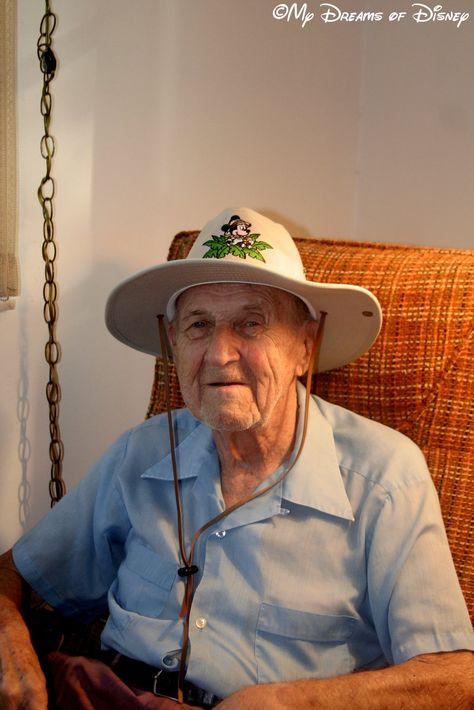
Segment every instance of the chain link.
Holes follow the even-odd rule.
[[[62,465],[64,454],[64,448],[59,427],[59,405],[61,398],[61,390],[58,377],[57,366],[61,356],[60,344],[56,339],[56,325],[58,317],[57,301],[57,288],[55,280],[55,263],[57,252],[55,240],[54,211],[55,181],[51,175],[52,161],[55,150],[55,142],[49,131],[51,119],[52,101],[50,90],[50,82],[54,79],[56,68],[56,60],[52,47],[52,37],[56,24],[56,15],[51,11],[49,0],[45,0],[45,13],[40,24],[40,36],[37,43],[37,53],[43,78],[43,84],[40,108],[43,118],[44,132],[40,144],[41,155],[45,161],[46,171],[38,189],[38,197],[43,213],[43,237],[42,254],[45,266],[45,283],[43,289],[44,306],[43,311],[45,321],[48,327],[48,340],[45,346],[45,358],[49,368],[49,378],[46,388],[46,394],[49,407],[49,423],[50,437],[49,454],[51,462],[51,475],[49,490],[52,508],[66,493],[66,487],[62,477]]]

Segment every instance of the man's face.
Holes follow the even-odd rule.
[[[274,425],[278,427],[289,405],[295,407],[295,379],[306,371],[313,341],[314,321],[304,320],[293,296],[280,290],[264,286],[241,284],[211,284],[189,288],[178,298],[176,318],[168,329],[182,394],[187,406],[195,416],[217,431],[239,431]]]

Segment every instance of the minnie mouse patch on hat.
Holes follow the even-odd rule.
[[[293,293],[306,304],[312,317],[318,320],[320,312],[327,313],[324,336],[320,351],[318,370],[323,371],[342,366],[357,358],[369,349],[380,331],[382,318],[380,306],[375,296],[365,288],[354,285],[313,282],[306,280],[300,254],[291,236],[283,226],[248,208],[227,208],[204,226],[186,258],[163,263],[135,275],[118,285],[109,296],[106,308],[106,324],[111,333],[122,342],[138,350],[154,355],[161,355],[156,322],[157,315],[166,313],[168,320],[174,319],[176,300],[182,292],[196,285],[231,282],[265,285]]]

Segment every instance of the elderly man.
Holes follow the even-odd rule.
[[[1,650],[3,707],[46,708],[43,680],[20,615],[22,589],[29,585],[63,614],[88,619],[108,608],[110,615],[102,636],[106,663],[52,656],[53,673],[65,676],[61,707],[172,707],[170,697],[189,705],[227,709],[328,708],[474,708],[473,633],[451,559],[432,482],[419,449],[403,435],[310,395],[297,380],[316,363],[320,371],[345,364],[367,350],[380,330],[380,308],[372,293],[355,286],[306,282],[297,249],[285,228],[244,207],[223,211],[203,229],[187,259],[160,265],[126,281],[113,292],[107,306],[107,325],[113,334],[128,345],[155,354],[164,350],[163,313],[186,409],[148,420],[120,438],[79,485],[32,531],[4,558]]]

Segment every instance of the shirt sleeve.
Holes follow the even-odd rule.
[[[415,474],[411,483],[407,475],[403,483],[388,490],[373,530],[368,553],[368,578],[370,603],[377,632],[384,652],[390,663],[400,663],[418,654],[474,648],[474,638],[468,612],[458,581],[447,539],[436,492],[421,452],[417,449],[411,453],[411,465],[415,464],[418,472],[424,470],[424,475]]]
[[[13,549],[14,561],[23,577],[42,598],[63,614],[87,621],[98,616],[107,607],[107,592],[124,555],[124,544],[130,525],[122,499],[118,479],[118,473],[126,451],[128,436],[124,434],[96,463],[85,478],[74,488],[30,531],[17,542]]]

